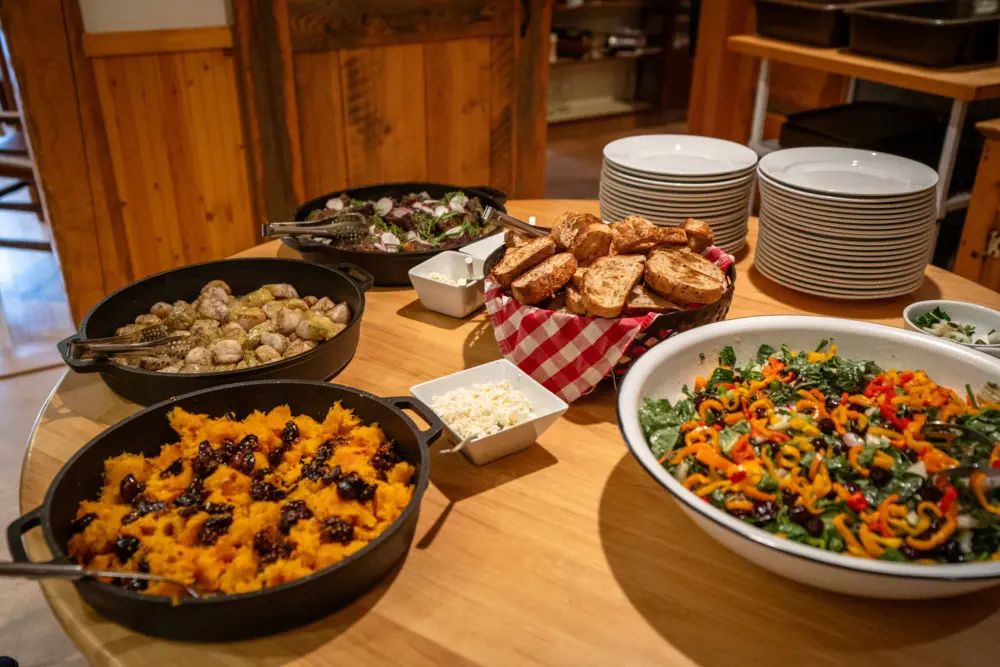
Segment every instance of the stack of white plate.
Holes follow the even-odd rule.
[[[688,218],[702,219],[712,227],[717,245],[730,253],[740,250],[746,243],[748,211],[753,189],[756,154],[744,145],[708,137],[681,135],[640,135],[617,140],[605,146],[600,189],[601,214],[606,221],[620,220],[630,215],[640,215],[659,225],[676,226]]]
[[[894,155],[846,148],[797,148],[773,152],[761,160],[758,169],[761,202],[758,246],[755,250],[755,265],[765,276],[789,288],[819,296],[843,299],[870,299],[894,297],[915,291],[922,284],[926,265],[932,254],[936,228],[935,188],[938,178],[936,172],[923,164]]]

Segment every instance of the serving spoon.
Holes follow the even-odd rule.
[[[924,424],[921,433],[931,442],[939,442],[947,445],[956,439],[973,440],[980,444],[992,447],[994,442],[981,432],[964,425],[938,421],[931,421]],[[940,471],[940,474],[956,477],[967,477],[979,471],[989,479],[1000,479],[1000,469],[981,464],[963,464]]]
[[[104,577],[147,580],[172,584],[183,588],[193,599],[204,599],[210,596],[207,593],[176,579],[153,574],[138,572],[126,572],[103,570],[91,570],[80,565],[53,563],[32,563],[0,562],[0,577],[24,578],[33,580],[51,578],[59,579],[78,580],[90,577]]]

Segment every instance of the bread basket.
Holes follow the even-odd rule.
[[[707,324],[725,319],[732,303],[736,279],[735,265],[725,253],[714,246],[703,253],[708,259],[727,258],[725,291],[720,299],[713,303],[664,314],[651,314],[638,318],[627,318],[631,322],[639,321],[638,328],[634,326],[628,331],[615,331],[615,320],[559,313],[522,305],[505,298],[504,313],[497,313],[500,288],[487,279],[486,288],[487,309],[503,355],[565,401],[570,402],[589,392],[603,379],[623,376],[638,357],[657,344],[679,333]],[[568,327],[580,334],[589,323],[602,327],[595,333],[585,337],[591,343],[597,335],[620,334],[620,338],[595,353],[592,346],[582,350],[580,345],[564,345],[561,341],[553,343]],[[512,348],[507,336],[498,330],[499,316],[508,319],[513,312],[516,319],[525,316],[536,328],[529,343],[531,350],[527,355],[520,341]],[[484,272],[487,276],[504,255],[507,248],[501,247],[493,251],[485,261]],[[558,318],[562,326],[547,328],[537,322],[545,320],[545,313]]]

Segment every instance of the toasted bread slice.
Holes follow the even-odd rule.
[[[617,256],[609,256],[597,260],[588,270],[584,280],[584,286],[582,291],[584,304],[590,314],[607,318],[615,318],[619,316],[633,287],[637,284],[643,274],[643,263]]]
[[[586,315],[587,311],[584,303],[582,294],[579,289],[578,289],[572,285],[566,286],[566,307],[569,312],[581,315]]]
[[[722,297],[725,278],[724,274],[717,266],[700,255],[692,252],[686,248],[682,249],[659,247],[651,252],[645,266],[645,286],[669,300],[679,304],[698,303],[713,303]]]
[[[623,220],[611,223],[610,227],[613,233],[612,254],[624,254],[634,252],[644,253],[658,245],[685,245],[687,241],[687,233],[681,228],[658,227],[640,216],[630,216]]]
[[[693,218],[689,218],[682,224],[682,228],[686,231],[688,236],[687,245],[692,251],[700,253],[714,244],[714,235],[712,229],[707,223]]]
[[[560,249],[570,250],[578,234],[582,232],[591,224],[601,224],[601,220],[591,214],[581,213],[567,212],[558,217],[552,226],[551,236],[555,241]]]
[[[547,259],[513,281],[512,286],[512,292],[515,299],[524,305],[534,305],[550,297],[558,290],[569,282],[577,268],[577,261],[571,252],[557,254]]]
[[[588,269],[586,267],[580,266],[578,261],[578,267],[577,269],[572,277],[572,285],[578,290],[582,290],[585,275]]]
[[[504,233],[504,242],[507,248],[515,248],[521,246],[532,238],[518,231],[507,229]]]
[[[634,287],[626,300],[625,311],[626,315],[639,315],[651,312],[660,313],[675,311],[681,309],[677,305],[663,298],[640,284]]]
[[[493,269],[491,273],[493,280],[503,287],[509,287],[517,277],[555,254],[556,244],[552,238],[546,236],[533,239],[516,248],[509,248],[502,259]]]
[[[610,253],[613,235],[608,225],[600,222],[590,224],[576,235],[571,247],[571,251],[579,262],[588,262],[607,255]]]

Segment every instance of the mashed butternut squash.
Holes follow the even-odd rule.
[[[168,419],[181,440],[163,446],[156,457],[128,453],[106,460],[102,487],[98,499],[80,503],[67,550],[74,561],[96,569],[149,572],[178,579],[208,592],[243,593],[299,579],[334,564],[363,548],[396,520],[412,498],[414,467],[400,458],[377,425],[362,425],[357,416],[337,403],[320,423],[308,416],[293,416],[286,405],[267,413],[255,412],[242,421],[197,415],[175,407]],[[113,582],[149,594],[180,596],[185,592],[175,585],[122,578]]]

